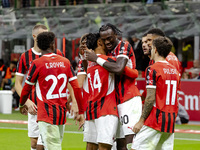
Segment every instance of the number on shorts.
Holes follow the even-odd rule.
[[[128,115],[123,115],[125,116],[121,116],[121,120],[122,126],[124,124],[128,124],[129,122],[129,120]]]
[[[46,95],[46,99],[48,100],[49,99],[53,99],[61,97],[65,97],[68,95],[66,94],[68,93],[64,92],[63,91],[66,86],[67,80],[67,76],[64,74],[59,74],[58,77],[57,77],[53,75],[49,75],[44,79],[47,81],[51,80],[49,79],[53,80],[53,82],[51,86]],[[62,77],[64,80],[62,84],[59,89],[59,94],[52,94],[55,89],[56,86],[58,82],[58,79],[59,81]]]

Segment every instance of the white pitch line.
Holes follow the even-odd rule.
[[[5,127],[0,127],[0,129],[7,129],[20,130],[27,130],[27,128],[19,128]],[[196,139],[184,138],[174,138],[177,140],[183,140],[196,141],[200,141],[200,139]],[[83,132],[78,131],[80,132],[76,131],[66,131],[63,133],[77,134],[83,134]]]
[[[174,138],[177,140],[183,140],[196,141],[200,141],[200,139],[195,139],[183,138]]]

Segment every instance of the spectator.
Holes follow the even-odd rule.
[[[198,59],[197,59],[193,61],[193,67],[189,69],[185,70],[185,72],[190,74],[192,76],[189,78],[194,79],[200,79],[200,63]]]
[[[5,78],[2,79],[1,85],[1,89],[11,89],[14,84],[15,79],[14,76],[15,78],[16,66],[17,62],[13,61],[9,64],[11,65],[7,68]],[[6,88],[5,85],[8,85]]]
[[[132,45],[134,52],[136,60],[136,70],[137,68],[139,75],[138,73],[138,78],[142,78],[142,71],[146,71],[145,70],[148,65],[149,61],[150,60],[148,56],[144,55],[142,47],[142,43],[141,40],[137,39],[139,38],[133,37],[131,38],[128,39],[128,40],[131,45]]]
[[[4,63],[3,59],[0,59],[0,69],[2,78],[5,78],[6,72],[7,67],[4,65]]]

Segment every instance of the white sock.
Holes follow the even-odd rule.
[[[31,150],[35,150],[37,149],[31,148]]]

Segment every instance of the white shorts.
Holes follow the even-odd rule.
[[[114,136],[115,138],[118,122],[118,117],[113,115],[105,115],[107,116],[102,116],[97,119],[91,120],[89,120],[85,121],[84,128],[84,136],[83,141],[97,144],[99,143],[103,143],[111,145],[114,143]]]
[[[44,145],[43,141],[42,140],[42,135],[40,133],[37,141],[37,145]]]
[[[39,127],[37,121],[37,115],[31,115],[29,112],[28,114],[28,137],[34,138],[38,138],[39,136]]]
[[[64,133],[65,125],[52,125],[52,124],[41,121],[39,121],[38,124],[39,124],[39,128],[41,135],[42,142],[44,143],[44,149],[47,150],[60,150],[62,149],[61,145],[63,138]]]
[[[121,104],[118,104],[118,112],[120,120],[119,124],[118,125],[117,133],[116,138],[123,138],[127,135],[135,134],[132,130],[132,129],[134,126],[139,120],[141,116],[142,112],[142,101],[140,96],[137,96]]]
[[[131,147],[132,149],[141,150],[173,150],[174,142],[174,133],[168,133],[162,132],[155,130],[154,129],[144,125],[140,131],[136,135],[133,139],[132,147]]]

